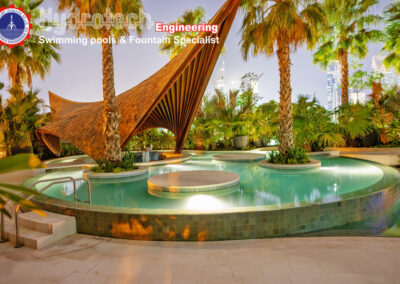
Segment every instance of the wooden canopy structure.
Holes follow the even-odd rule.
[[[119,131],[121,138],[121,147],[128,143],[133,136],[148,129],[155,128],[165,128],[174,133],[176,141],[176,152],[180,153],[214,68],[240,4],[241,0],[227,0],[208,24],[219,26],[218,34],[203,32],[198,35],[199,38],[211,37],[220,39],[218,44],[191,44],[184,48],[179,54],[152,76],[138,85],[116,97],[117,106],[120,116]],[[52,115],[52,122],[37,130],[37,134],[43,143],[55,154],[60,155],[60,138],[74,145],[87,154],[95,159],[104,157],[105,149],[103,135],[103,102],[83,103],[69,101],[49,92],[49,96]]]

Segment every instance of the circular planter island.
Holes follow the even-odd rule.
[[[148,190],[155,190],[167,192],[183,193],[194,192],[203,192],[212,191],[229,188],[239,184],[240,179],[239,175],[231,172],[207,170],[199,170],[195,171],[189,171],[175,172],[153,176],[148,179]]]
[[[137,169],[128,171],[124,171],[119,173],[97,173],[90,170],[88,170],[84,171],[83,175],[85,178],[92,179],[112,179],[123,178],[140,176],[149,174],[148,173],[148,168],[146,167],[138,167]]]
[[[321,161],[317,160],[310,159],[308,163],[302,164],[279,164],[271,163],[266,160],[263,160],[258,163],[259,166],[265,168],[277,170],[292,170],[290,171],[300,170],[317,169],[321,167]]]

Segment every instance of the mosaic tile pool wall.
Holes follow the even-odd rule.
[[[57,213],[75,216],[77,223],[77,231],[81,233],[100,236],[141,240],[188,241],[204,241],[244,239],[289,236],[338,227],[356,222],[368,220],[377,228],[387,226],[389,221],[386,214],[400,202],[400,182],[391,187],[368,195],[331,203],[287,209],[233,213],[165,215],[139,214],[105,212],[69,207],[40,201],[36,201],[43,209]]]

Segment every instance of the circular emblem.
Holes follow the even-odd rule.
[[[21,8],[16,8],[12,4],[8,8],[2,7],[0,10],[0,45],[8,45],[9,47],[13,47],[16,45],[22,45],[25,39],[29,38],[30,35],[29,32],[32,27],[32,25],[29,20],[30,20],[30,16],[24,13],[24,10]]]

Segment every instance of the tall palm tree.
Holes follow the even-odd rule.
[[[171,60],[183,50],[186,45],[182,43],[181,39],[192,39],[197,36],[198,32],[177,32],[167,36],[168,41],[164,41],[159,47],[160,53],[169,55]],[[204,20],[204,16],[205,12],[204,8],[199,6],[193,10],[191,9],[187,10],[178,18],[176,22],[183,25],[196,25],[201,24]],[[179,38],[179,43],[175,43],[175,38]]]
[[[342,104],[348,103],[349,83],[349,56],[352,55],[363,59],[368,53],[368,43],[373,42],[380,41],[382,33],[376,29],[369,29],[369,27],[378,23],[382,19],[378,16],[367,12],[376,4],[379,0],[325,0],[324,7],[328,17],[329,23],[329,30],[320,40],[318,49],[314,54],[314,63],[319,63],[322,67],[326,68],[329,63],[336,60],[340,61],[341,69],[341,96]]]
[[[388,54],[384,61],[385,67],[392,67],[396,69],[399,74],[400,72],[400,43],[399,39],[400,31],[400,1],[397,0],[389,6],[385,12],[386,20],[385,36],[384,49]]]
[[[278,58],[280,78],[280,121],[279,150],[282,154],[286,154],[288,150],[294,148],[293,118],[292,113],[292,90],[291,86],[290,53],[295,51],[301,46],[306,44],[308,48],[312,48],[316,43],[323,28],[326,24],[326,18],[325,13],[321,5],[317,1],[297,0],[244,0],[241,5],[241,9],[244,14],[242,26],[242,31],[241,48],[244,59],[247,60],[250,52],[254,55],[263,54],[267,56],[271,56],[276,53]]]
[[[17,46],[10,48],[7,46],[0,46],[0,71],[6,70],[11,84],[11,88],[20,92],[23,90],[23,85],[31,86],[33,76],[38,75],[43,79],[48,72],[50,68],[52,61],[60,62],[59,47],[56,43],[39,43],[39,36],[44,32],[45,28],[54,26],[54,23],[45,21],[43,22],[39,20],[40,13],[38,8],[42,4],[44,0],[16,0],[12,2],[16,7],[20,7],[31,16],[32,29],[30,38],[26,40],[22,46]],[[10,1],[2,0],[2,5],[8,6]]]
[[[119,116],[116,103],[114,81],[114,75],[113,56],[112,49],[113,45],[111,39],[113,38],[117,39],[123,36],[127,36],[130,29],[134,29],[138,35],[141,35],[146,24],[146,18],[141,16],[143,12],[142,0],[117,0],[113,1],[103,0],[90,0],[86,1],[76,0],[60,0],[58,7],[59,11],[70,11],[74,14],[67,20],[68,28],[79,36],[85,36],[91,38],[102,38],[102,58],[103,88],[104,110],[103,109],[104,131],[105,159],[114,163],[121,162],[121,151],[120,136],[118,131],[119,121]],[[116,14],[125,16],[123,25],[107,25],[107,23],[101,23],[101,28],[88,24],[93,20],[89,18],[89,22],[85,22],[88,14],[92,16],[96,14],[111,17]],[[76,23],[76,15],[84,22],[80,23]],[[139,17],[125,17],[132,14],[139,15]],[[112,19],[118,21],[117,17]]]

